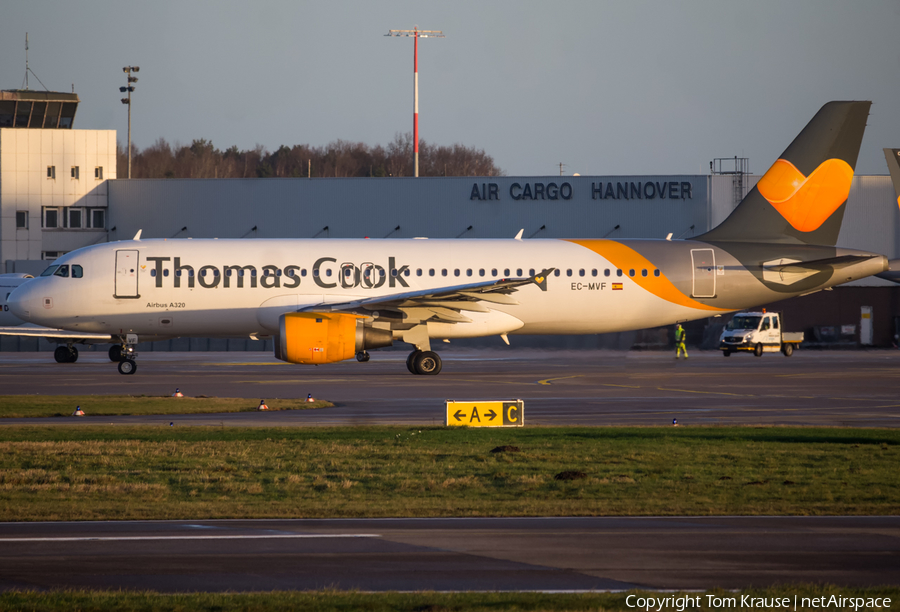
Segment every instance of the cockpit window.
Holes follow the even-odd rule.
[[[75,278],[82,278],[83,276],[83,269],[81,265],[74,264],[73,263],[71,273],[72,271],[72,277]]]
[[[67,278],[69,275],[69,265],[60,265],[56,272],[52,275]]]
[[[59,267],[58,265],[50,265],[40,276],[44,277],[53,275]]]

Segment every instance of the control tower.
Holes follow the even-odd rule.
[[[39,274],[49,262],[65,252],[107,240],[108,180],[116,178],[116,132],[112,130],[92,130],[74,129],[74,120],[80,100],[78,94],[24,89],[0,91],[0,273],[20,273]]]
[[[0,128],[64,129],[72,129],[77,108],[80,101],[77,94],[57,92],[26,90],[8,90],[0,92]]]

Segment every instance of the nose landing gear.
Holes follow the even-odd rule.
[[[113,357],[113,349],[118,348],[119,350],[118,370],[120,374],[127,375],[134,374],[137,369],[135,359],[137,355],[135,348],[138,341],[137,335],[133,334],[127,334],[125,345],[119,346],[113,346],[109,352],[111,361]]]

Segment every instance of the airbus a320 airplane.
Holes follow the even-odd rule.
[[[318,364],[351,359],[368,360],[368,350],[403,342],[414,346],[406,365],[413,374],[439,374],[442,360],[431,348],[432,340],[515,334],[594,334],[666,325],[743,309],[794,296],[806,294],[888,270],[888,260],[883,255],[835,247],[871,102],[830,102],[823,107],[726,220],[711,231],[692,240],[521,239],[489,240],[366,239],[148,240],[139,239],[91,246],[63,255],[40,276],[12,291],[8,306],[17,317],[36,324],[81,333],[108,334],[122,344],[121,374],[135,373],[135,343],[175,337],[274,337],[275,357],[291,363]]]

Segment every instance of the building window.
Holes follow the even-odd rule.
[[[42,259],[52,261],[65,254],[65,252],[53,251],[42,251]]]
[[[71,167],[71,178],[75,179],[79,179],[80,171],[80,170],[79,166],[75,166]]]
[[[16,211],[16,229],[28,229],[28,211]]]
[[[55,179],[56,177],[55,166],[48,166],[47,169],[47,178],[50,179]]]
[[[90,227],[96,229],[105,229],[105,209],[91,209],[90,212]]]
[[[78,208],[70,208],[68,211],[68,228],[73,229],[82,229],[82,221],[83,213],[82,209]]]
[[[59,228],[59,208],[45,208],[42,209],[43,227],[48,229]]]
[[[103,167],[95,167],[95,179],[99,180],[103,180]]]

